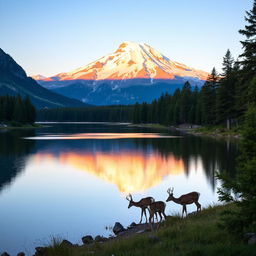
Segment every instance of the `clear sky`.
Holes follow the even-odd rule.
[[[24,68],[28,75],[41,74],[47,76],[54,75],[61,72],[66,72],[84,65],[114,51],[122,41],[145,42],[169,58],[180,62],[192,67],[210,72],[214,65],[220,72],[223,57],[228,47],[235,58],[241,53],[241,45],[239,41],[244,38],[237,31],[245,26],[244,16],[246,11],[252,8],[253,0],[0,0],[0,47],[9,54]]]

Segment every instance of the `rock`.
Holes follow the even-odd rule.
[[[256,235],[254,235],[250,237],[248,241],[248,244],[256,244]]]
[[[126,228],[130,229],[138,225],[134,222],[133,222]]]
[[[244,236],[245,239],[249,239],[254,236],[256,235],[256,233],[245,233]]]
[[[125,231],[125,229],[122,225],[121,223],[117,222],[116,222],[113,228],[113,231],[115,235],[116,235],[121,232]]]
[[[70,241],[66,240],[63,240],[60,245],[66,247],[73,247],[73,245]]]
[[[24,252],[20,252],[16,255],[19,256],[25,256],[25,253]]]
[[[7,252],[4,252],[0,255],[3,256],[10,256]]]
[[[36,251],[35,256],[45,256],[46,252],[46,248],[44,247],[36,247],[35,249]]]
[[[99,235],[97,235],[94,240],[96,241],[94,242],[104,242],[108,240],[107,238]]]
[[[147,232],[147,230],[146,229],[142,229],[140,230],[139,230],[135,233],[139,234]]]
[[[82,236],[82,240],[83,244],[90,244],[94,242],[94,240],[92,236],[91,235],[87,235],[83,237]]]

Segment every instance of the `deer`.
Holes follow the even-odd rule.
[[[183,219],[183,214],[185,213],[187,217],[187,210],[186,205],[189,204],[195,203],[197,207],[197,212],[200,211],[201,211],[201,205],[198,201],[200,194],[201,193],[195,192],[191,192],[187,194],[182,195],[178,198],[176,198],[173,196],[173,192],[174,188],[169,188],[167,191],[167,192],[169,195],[166,201],[166,202],[171,201],[176,202],[174,203],[180,204],[183,206],[182,213],[182,217]]]
[[[133,206],[141,208],[141,218],[139,223],[143,222],[142,221],[143,216],[143,212],[146,218],[146,224],[147,222],[147,218],[146,209],[148,209],[148,206],[154,202],[155,202],[154,198],[153,197],[149,197],[143,198],[139,201],[137,202],[133,201],[132,195],[130,193],[126,198],[129,202],[128,209]]]
[[[154,215],[158,215],[156,214],[158,213],[160,217],[160,223],[162,220],[162,214],[165,220],[166,218],[165,209],[166,205],[165,202],[161,201],[156,201],[154,202],[153,202],[148,206],[150,214],[149,221],[151,224],[152,222],[152,218],[153,220],[153,224],[154,222]]]

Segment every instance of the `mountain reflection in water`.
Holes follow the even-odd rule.
[[[99,152],[91,153],[87,152],[81,153],[69,152],[61,153],[57,155],[46,153],[47,154],[39,153],[35,155],[35,164],[40,165],[45,162],[49,164],[53,161],[63,165],[68,165],[78,170],[88,172],[100,178],[109,183],[117,185],[119,191],[124,193],[141,192],[160,183],[164,177],[170,174],[174,175],[177,174],[182,174],[184,171],[184,165],[182,160],[176,158],[171,154],[165,157],[156,152],[149,154],[144,154],[141,151],[133,152],[124,151],[124,152],[109,153],[105,152]]]

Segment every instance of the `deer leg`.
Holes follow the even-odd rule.
[[[141,209],[141,218],[139,223],[143,222],[142,221],[143,213],[143,209]]]
[[[161,212],[159,212],[160,220],[159,222],[161,223],[162,221],[162,216]]]
[[[147,219],[146,208],[144,210],[144,214],[146,219],[146,223],[147,223]]]
[[[167,216],[166,215],[164,211],[163,214],[166,221]]]
[[[200,211],[201,211],[201,204],[199,202],[195,202],[195,203],[197,207],[197,212]]]
[[[183,215],[185,211],[185,205],[183,205],[182,213],[182,217],[183,219]]]
[[[158,218],[157,213],[155,213],[156,221],[157,222],[158,222]]]
[[[185,212],[187,218],[187,208],[185,204]]]
[[[154,222],[154,214],[152,213],[150,213],[149,222],[152,223],[152,218],[153,220],[153,224]]]

